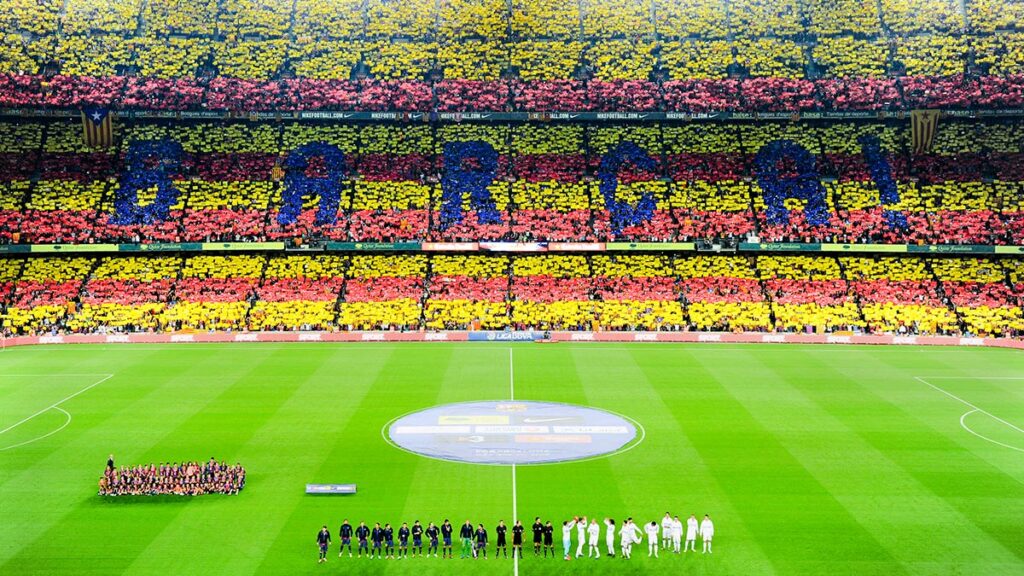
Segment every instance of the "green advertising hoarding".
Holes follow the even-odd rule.
[[[421,243],[417,242],[395,242],[391,243],[383,242],[329,242],[325,245],[327,250],[338,251],[417,251],[421,249]]]

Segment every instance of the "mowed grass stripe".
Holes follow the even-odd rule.
[[[630,510],[609,458],[599,458],[588,461],[517,467],[520,516],[527,528],[525,558],[520,567],[520,574],[535,575],[549,573],[552,559],[533,558],[531,525],[538,515],[544,522],[551,520],[555,528],[556,551],[561,558],[561,522],[576,516],[592,516],[597,518],[600,528],[599,545],[601,553],[605,554],[605,516],[614,518],[618,526]],[[605,381],[592,381],[588,375],[577,370],[577,356],[571,349],[532,345],[516,347],[516,396],[521,400],[561,402],[597,408],[608,408],[607,404],[588,402],[586,388],[601,386]],[[576,571],[584,567],[594,570],[589,559],[580,561]],[[598,567],[606,573],[608,566],[599,563]],[[575,554],[577,548],[575,544],[570,553]]]
[[[759,401],[736,395],[740,393],[758,392],[762,401],[772,402],[773,393],[748,355],[737,355],[724,360],[693,353],[697,363],[686,365],[693,373],[693,385],[708,387],[709,397],[695,399],[694,408],[701,420],[688,422],[687,429],[695,445],[717,477],[739,513],[779,573],[826,573],[834,570],[837,563],[856,568],[859,574],[906,574],[905,570],[878,541],[878,537],[859,523],[836,498],[786,446],[782,438],[758,420],[744,401]],[[807,422],[792,421],[791,430],[806,427]],[[749,385],[733,389],[740,382]]]
[[[325,366],[330,365],[332,351],[311,351],[304,352],[303,362],[297,362],[285,351],[272,351],[254,363],[236,381],[201,412],[179,427],[159,449],[173,452],[201,454],[205,446],[217,445],[217,453],[209,454],[232,463],[243,462],[247,469],[247,489],[237,496],[216,496],[191,499],[188,506],[155,537],[126,572],[133,573],[159,572],[162,568],[184,573],[196,563],[213,567],[219,572],[229,567],[252,569],[260,560],[260,554],[253,554],[253,547],[280,518],[268,519],[261,503],[287,497],[287,490],[296,486],[282,486],[280,472],[267,454],[268,446],[295,444],[286,440],[302,427],[277,427],[277,434],[256,438],[304,388],[315,386],[318,379],[331,377]],[[200,539],[208,544],[183,556],[174,544],[188,537]],[[211,516],[231,519],[232,528],[227,530],[222,522],[210,522]],[[226,358],[235,358],[228,349],[223,353]],[[250,459],[241,454],[248,448]],[[260,455],[252,450],[258,443]],[[225,550],[237,551],[226,555]]]
[[[991,454],[991,447],[982,445],[959,426],[959,403],[909,378],[894,386],[892,380],[862,373],[862,378],[850,379],[827,365],[814,365],[815,369],[827,374],[830,382],[845,381],[854,384],[862,394],[870,395],[878,400],[872,408],[872,416],[879,424],[864,429],[863,437],[935,495],[945,500],[967,520],[986,535],[987,539],[975,534],[971,542],[965,542],[968,527],[961,523],[948,526],[950,532],[937,536],[940,541],[946,536],[949,547],[966,547],[990,564],[988,572],[975,565],[975,573],[1001,574],[1010,565],[1016,570],[1024,570],[1024,541],[1019,536],[1019,518],[1008,511],[1018,507],[1021,481],[976,454],[968,444],[973,443]],[[943,401],[929,410],[925,401],[917,402],[911,411],[903,401],[887,401],[879,391],[910,386],[914,394],[931,393]],[[841,404],[837,400],[825,399],[821,401],[832,404],[841,413]],[[1019,453],[1005,450],[1006,458],[1019,459]],[[891,426],[892,422],[903,422],[904,426]]]
[[[677,363],[688,356],[684,350],[676,349],[655,355],[634,355],[632,351],[610,352],[597,356],[595,352],[583,350],[576,353],[577,370],[603,385],[585,387],[589,402],[633,414],[644,424],[647,435],[643,443],[629,453],[606,460],[614,471],[616,483],[626,489],[625,504],[639,523],[656,521],[659,525],[666,511],[676,514],[685,522],[692,512],[700,519],[709,513],[716,523],[719,556],[707,556],[697,552],[678,557],[664,550],[659,561],[647,561],[646,543],[635,550],[646,569],[668,574],[683,571],[710,571],[714,573],[773,574],[774,570],[767,557],[752,538],[742,518],[709,470],[688,436],[684,423],[698,416],[690,411],[690,396],[701,391],[693,387],[688,370],[681,370]]]
[[[627,565],[620,559],[594,560],[586,557],[588,547],[584,546],[584,557],[566,564],[562,559],[562,522],[577,516],[595,516],[601,529],[598,541],[601,554],[605,554],[605,517],[614,517],[618,527],[627,515],[638,515],[650,506],[643,494],[638,497],[633,484],[622,484],[614,462],[625,460],[642,445],[633,450],[610,457],[560,463],[517,467],[520,516],[527,528],[524,559],[520,564],[520,574],[529,576],[549,574],[555,571],[570,574],[605,574],[643,570],[648,573],[660,573],[654,563],[645,563],[646,547],[642,554],[638,546],[633,561]],[[525,401],[558,402],[619,412],[624,408],[611,401],[594,401],[588,398],[588,390],[605,386],[610,382],[602,371],[608,366],[602,361],[589,364],[587,368],[597,368],[598,377],[593,372],[579,370],[577,351],[567,347],[528,345],[516,346],[516,398]],[[553,523],[556,558],[534,557],[530,527],[537,516]],[[578,546],[578,532],[573,528],[570,555],[575,556]],[[637,498],[644,501],[642,506],[637,504]],[[616,536],[616,548],[620,539]]]
[[[401,453],[411,459],[407,499],[398,503],[400,515],[391,520],[399,523],[420,520],[425,528],[430,521],[439,524],[448,517],[457,531],[467,518],[475,525],[483,522],[491,539],[486,563],[481,559],[471,568],[474,574],[510,576],[512,572],[511,559],[505,562],[494,560],[494,527],[499,519],[504,519],[511,527],[511,468],[504,466],[485,466],[437,460],[411,454]],[[472,347],[448,347],[447,353],[433,352],[429,359],[416,356],[410,365],[416,366],[419,379],[412,378],[398,392],[409,399],[403,409],[387,420],[404,413],[434,406],[484,399],[493,400],[507,399],[509,392],[508,351],[504,346],[485,345]],[[383,574],[422,574],[425,568],[436,568],[441,560],[430,558],[404,564],[388,564]],[[455,562],[459,562],[460,544],[456,538],[454,550]],[[435,380],[437,385],[423,385],[418,379]],[[444,363],[434,360],[443,354]],[[399,450],[388,445],[387,450]]]
[[[77,416],[72,426],[60,434],[15,451],[21,458],[33,454],[39,459],[0,488],[5,502],[4,541],[14,543],[0,552],[4,555],[0,573],[20,573],[26,570],[59,572],[69,561],[89,565],[98,554],[109,571],[118,572],[133,560],[139,546],[149,542],[146,526],[158,527],[175,516],[184,503],[148,501],[135,506],[124,500],[113,503],[98,499],[95,490],[108,452],[114,452],[122,463],[142,463],[136,459],[165,438],[169,430],[205,408],[232,381],[220,375],[200,388],[194,383],[222,365],[214,351],[193,357],[193,363],[175,370],[150,371],[150,363],[158,360],[152,355],[108,359],[114,378],[67,403],[66,409]],[[65,541],[73,533],[81,544],[70,548]]]
[[[293,386],[271,374],[281,353],[268,352],[255,358],[251,354],[241,361],[225,349],[216,361],[222,365],[232,365],[230,386],[219,388],[219,394],[206,400],[200,409],[193,411],[188,419],[166,428],[164,437],[142,454],[136,454],[130,462],[153,463],[217,457],[235,463],[235,451],[250,438],[254,429],[289,394]],[[204,552],[224,559],[226,555],[216,552],[243,543],[226,541],[229,535],[238,535],[239,529],[225,530],[219,522],[210,522],[210,517],[223,517],[245,504],[249,491],[235,499],[220,495],[195,498],[166,497],[159,499],[174,507],[175,514],[166,516],[160,525],[147,522],[134,525],[119,524],[111,527],[111,532],[84,530],[92,521],[92,503],[78,509],[82,513],[66,518],[65,524],[77,533],[80,524],[84,533],[77,540],[82,550],[100,550],[113,534],[123,539],[127,556],[134,556],[136,560],[124,568],[126,573],[153,572],[164,570],[183,572],[198,562],[205,563]],[[184,555],[172,544],[185,536],[199,539],[209,545]],[[111,499],[99,500],[102,506],[153,504],[149,497],[121,497],[116,503]],[[255,402],[246,403],[246,399],[254,396]],[[163,545],[162,541],[171,540],[171,545]],[[211,382],[201,381],[204,386]]]
[[[782,431],[778,435],[863,526],[887,537],[880,542],[913,573],[927,573],[937,569],[975,574],[984,573],[992,564],[1013,563],[1015,559],[944,498],[938,495],[907,471],[896,454],[884,452],[866,430],[880,434],[915,434],[919,423],[910,419],[879,415],[886,402],[861,388],[854,379],[818,358],[795,351],[789,359],[776,354],[757,356],[765,384],[771,387],[778,402],[790,408],[785,415],[765,402],[755,402],[749,393],[750,407],[768,427]],[[899,372],[883,368],[864,357],[860,377],[890,381],[899,380]],[[799,418],[811,431],[817,428],[807,415],[812,412],[825,415],[818,420],[823,428],[810,443],[804,431],[790,431],[790,419]],[[919,533],[923,525],[955,527],[949,533],[922,540]],[[825,433],[826,428],[839,428],[835,434]],[[942,466],[942,458],[936,457],[933,465]]]
[[[511,574],[511,561],[430,561],[342,563],[333,550],[328,566],[316,566],[313,534],[327,520],[334,535],[341,517],[411,521],[416,510],[452,510],[488,525],[511,513],[510,469],[427,460],[386,446],[379,429],[395,415],[445,402],[505,398],[508,391],[508,345],[485,344],[272,346],[253,344],[144,347],[89,346],[22,349],[0,355],[0,370],[44,372],[117,372],[118,376],[68,403],[75,421],[59,435],[0,455],[0,574],[168,574],[169,549],[181,556],[178,573],[399,574]],[[973,437],[957,421],[967,407],[912,379],[912,375],[1022,375],[1024,354],[982,349],[750,346],[727,350],[707,346],[641,345],[604,346],[515,344],[517,399],[570,402],[618,411],[641,421],[652,435],[634,450],[604,460],[519,468],[520,516],[529,523],[534,509],[577,514],[619,510],[660,519],[668,502],[706,501],[719,529],[714,557],[646,559],[646,545],[636,550],[634,561],[533,562],[528,553],[520,574],[694,573],[699,574],[951,574],[963,565],[979,575],[1021,572],[1017,497],[1024,479],[1024,459],[1017,453]],[[212,435],[186,434],[185,442],[213,456],[229,445],[254,475],[241,497],[119,500],[112,505],[95,496],[95,483],[107,453],[113,449],[120,460],[170,444],[187,421],[217,428]],[[292,388],[247,393],[238,376],[273,357]],[[353,498],[305,497],[301,485],[310,481],[356,481],[361,493]],[[860,533],[866,518],[880,517],[890,507],[901,517]],[[965,398],[975,385],[999,400],[997,386],[957,379]],[[124,544],[120,525],[140,527],[146,540]],[[967,517],[979,528],[963,530],[950,517]],[[963,549],[944,555],[934,551],[939,542]],[[1019,399],[1008,393],[1003,404],[1019,411]]]
[[[302,432],[303,446],[288,446],[294,452],[272,462],[266,462],[269,471],[276,470],[282,495],[268,500],[268,504],[276,501],[281,507],[277,512],[282,515],[276,523],[276,529],[265,531],[263,553],[254,567],[254,573],[279,573],[282,567],[308,561],[314,555],[314,536],[320,525],[331,522],[336,505],[332,499],[305,496],[304,483],[354,482],[361,493],[352,501],[357,504],[373,489],[355,477],[354,454],[362,450],[363,438],[354,433],[364,413],[374,405],[377,387],[387,378],[386,373],[402,361],[393,350],[371,351],[363,356],[344,351],[336,352],[335,360],[344,359],[333,377],[316,382],[317,395],[304,413],[298,410],[289,425]],[[338,459],[349,463],[342,477],[334,478]],[[291,470],[289,463],[294,458],[299,458],[299,466]],[[316,406],[316,414],[310,415],[308,411],[311,406]],[[333,533],[338,528],[328,525]]]

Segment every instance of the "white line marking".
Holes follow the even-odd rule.
[[[66,422],[58,428],[46,434],[23,442],[2,448],[0,448],[0,452],[26,445],[46,438],[59,432],[69,425],[72,420],[71,414],[59,407],[54,407],[54,409],[64,413],[66,417]]]
[[[514,372],[513,349],[509,348],[509,352],[510,386],[510,400],[513,401],[515,400],[514,382]]]
[[[61,404],[81,394],[110,379],[115,374],[107,374],[105,377],[74,393],[22,420],[0,431],[0,435],[5,433],[30,420],[51,409],[56,408]]]
[[[988,376],[927,376],[928,379],[951,379],[974,380],[1024,380],[1024,377],[1010,377]]]
[[[517,483],[516,464],[513,462],[511,466],[512,476],[512,523],[514,524],[518,518],[517,505]],[[515,401],[514,378],[514,363],[513,350],[510,346],[509,351],[509,374],[510,400]],[[513,572],[514,576],[518,576],[519,570],[518,554],[515,548],[513,548]]]
[[[980,434],[976,432],[966,425],[965,421],[966,417],[978,411],[976,410],[970,410],[962,415],[960,419],[960,425],[966,430],[977,437],[997,445],[1024,453],[1024,449],[997,441]]]
[[[920,377],[913,377],[918,381],[956,400],[977,411],[987,415],[999,422],[1023,434],[1024,434],[1024,430],[1013,424],[965,400],[935,385]]]
[[[511,467],[512,471],[512,510],[513,516],[512,518],[513,526],[516,521],[518,516],[517,509],[517,494],[516,465],[514,462]],[[518,552],[513,548],[513,558],[514,576],[518,576],[519,572]]]

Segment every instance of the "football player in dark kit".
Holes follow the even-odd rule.
[[[326,562],[327,551],[331,540],[331,537],[326,525],[324,525],[317,535],[317,542],[319,550],[319,554],[318,563],[322,563]]]
[[[385,545],[386,558],[393,559],[395,550],[394,543],[394,530],[389,523],[385,523],[384,529]]]
[[[364,550],[368,555],[369,553],[368,539],[371,533],[370,529],[366,526],[365,522],[360,522],[360,526],[356,528],[355,533],[358,543],[358,556],[363,557]]]
[[[516,520],[514,525],[512,528],[513,537],[512,541],[513,553],[514,557],[517,553],[520,560],[522,558],[523,533],[525,529],[520,520]]]
[[[540,554],[543,537],[544,527],[538,516],[532,526],[534,548],[535,556],[539,556]]]
[[[415,555],[422,557],[423,551],[422,537],[423,535],[423,528],[417,519],[411,529],[411,533],[413,541],[413,551]]]
[[[470,521],[466,520],[465,524],[460,529],[460,538],[462,541],[462,549],[460,557],[462,559],[468,558],[474,556],[473,545],[473,540],[475,532]]]
[[[544,545],[545,549],[544,554],[546,558],[549,549],[552,557],[555,557],[555,552],[553,540],[554,528],[550,520],[543,526]]]
[[[445,519],[441,527],[441,532],[443,539],[443,547],[442,556],[450,559],[453,558],[452,539],[454,530],[448,519]]]
[[[398,536],[399,546],[398,555],[399,559],[408,558],[408,550],[409,538],[411,533],[408,527],[407,523],[403,523],[398,531]]]
[[[428,556],[432,553],[435,558],[438,557],[438,542],[440,531],[440,529],[431,522],[428,526],[425,532],[430,542],[428,549]]]
[[[375,553],[378,560],[381,557],[383,541],[384,541],[384,530],[378,521],[371,531],[371,535],[372,547],[370,551],[370,557],[374,559]]]
[[[483,525],[484,524],[479,524],[475,533],[476,545],[473,556],[487,558],[486,553],[488,538],[488,534]]]
[[[339,557],[341,557],[344,550],[347,546],[349,557],[352,557],[351,540],[353,533],[353,529],[346,518],[339,529],[339,536],[341,544],[339,550]]]
[[[497,560],[500,551],[502,553],[504,558],[507,558],[507,551],[506,536],[507,528],[502,519],[495,528],[496,538],[496,544],[495,557]]]

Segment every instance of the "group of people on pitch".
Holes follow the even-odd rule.
[[[104,496],[135,495],[179,495],[192,496],[208,494],[236,494],[244,488],[246,471],[240,464],[230,465],[212,458],[206,462],[168,463],[115,467],[112,455],[108,460],[103,476],[99,479],[99,495]]]
[[[453,558],[453,540],[456,534],[461,542],[461,558],[486,558],[491,536],[483,524],[474,525],[468,520],[456,530],[447,518],[439,527],[432,522],[425,527],[417,520],[411,526],[403,522],[397,531],[388,523],[376,523],[372,528],[361,522],[354,528],[346,518],[338,531],[340,541],[339,558],[347,551],[349,557],[353,557],[353,539],[356,544],[356,556],[370,558],[403,559],[413,557],[436,557]],[[694,514],[685,523],[667,512],[660,525],[654,521],[639,527],[628,517],[619,528],[613,518],[604,519],[607,556],[616,557],[615,538],[619,537],[621,557],[630,559],[633,545],[642,543],[645,533],[648,541],[648,556],[658,557],[660,532],[660,547],[675,552],[694,551],[697,538],[702,538],[703,553],[711,553],[714,525],[708,514],[699,522]],[[573,528],[577,533],[576,559],[582,557],[584,547],[588,546],[588,558],[601,558],[599,543],[601,528],[596,518],[575,517],[562,523],[563,556],[565,560],[571,560]],[[508,534],[511,528],[512,555],[522,558],[525,527],[518,519],[509,527],[502,519],[494,529],[495,558],[508,558]],[[550,520],[543,524],[538,516],[532,528],[534,556],[555,557],[554,528]],[[324,563],[333,537],[325,524],[316,536],[319,553],[318,562]]]

